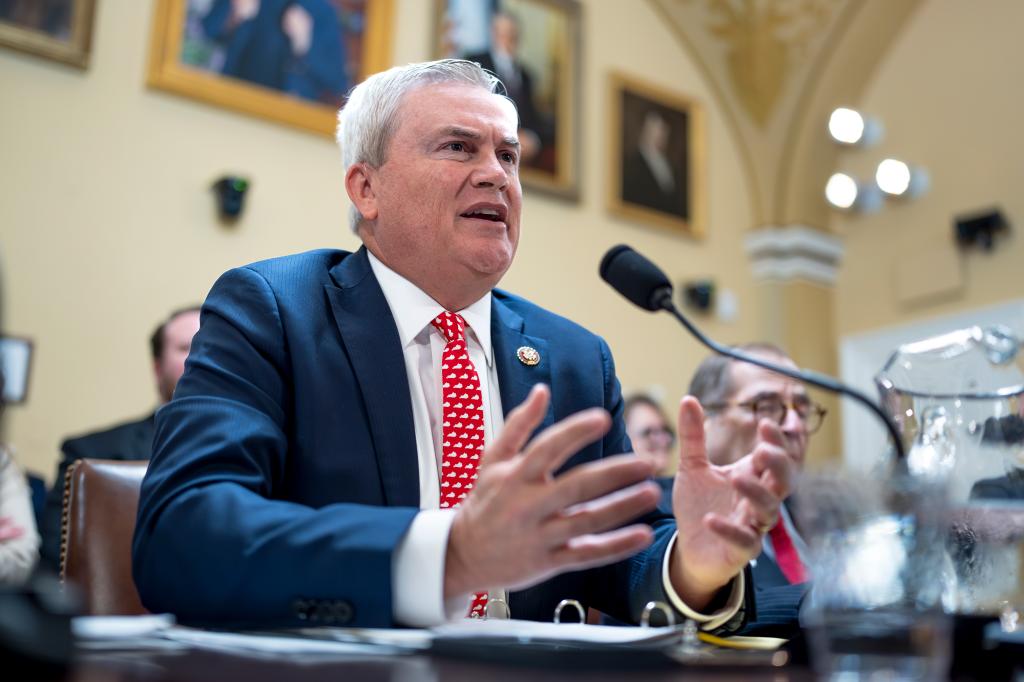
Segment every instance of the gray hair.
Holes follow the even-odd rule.
[[[365,163],[377,169],[384,164],[389,143],[397,127],[397,115],[403,97],[416,88],[436,83],[459,83],[481,87],[492,93],[497,93],[501,85],[499,79],[476,63],[459,59],[444,59],[435,61],[409,64],[375,74],[353,88],[345,105],[339,112],[336,139],[341,149],[343,166],[346,170],[356,163]],[[349,215],[351,231],[356,232],[363,218],[354,204]]]
[[[712,405],[726,402],[732,395],[736,388],[733,384],[730,368],[739,361],[715,354],[708,357],[700,363],[691,381],[688,391],[703,405]],[[735,349],[748,354],[763,356],[772,356],[781,359],[789,359],[788,355],[779,347],[766,342],[756,342],[735,346]]]

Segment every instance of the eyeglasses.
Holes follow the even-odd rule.
[[[648,427],[636,433],[637,439],[645,439],[660,438],[666,440],[670,444],[674,441],[675,436],[672,430],[666,427]]]
[[[809,400],[784,401],[777,397],[766,396],[739,403],[722,403],[705,405],[704,410],[709,411],[716,411],[725,409],[732,406],[750,410],[758,420],[766,418],[771,420],[782,426],[785,422],[789,410],[793,410],[803,422],[805,432],[809,435],[816,433],[820,428],[827,413],[826,409],[820,405]]]

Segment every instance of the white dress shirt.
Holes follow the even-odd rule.
[[[392,560],[392,593],[395,620],[408,626],[429,627],[467,614],[472,595],[461,595],[445,601],[443,597],[444,563],[449,533],[455,510],[439,508],[442,428],[440,365],[446,339],[430,322],[445,309],[412,283],[386,266],[368,251],[370,264],[394,317],[403,351],[413,413],[419,477],[420,512],[395,550]],[[491,338],[491,293],[487,294],[475,303],[458,312],[468,324],[466,337],[470,358],[480,377],[485,427],[485,443],[493,443],[503,427],[503,413]],[[707,629],[714,629],[732,618],[742,603],[744,584],[742,573],[738,578],[726,607],[713,615],[700,614],[687,607],[674,591],[668,578],[668,558],[675,541],[674,537],[662,569],[665,588],[674,606]],[[492,598],[505,593],[497,587],[489,591]]]

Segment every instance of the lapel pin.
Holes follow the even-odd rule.
[[[535,349],[528,346],[521,346],[516,353],[518,358],[521,363],[527,366],[536,366],[540,361],[540,353]]]

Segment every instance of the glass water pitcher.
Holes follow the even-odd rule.
[[[1005,327],[973,327],[904,345],[894,352],[876,378],[883,405],[899,428],[907,454],[906,466],[912,476],[926,479],[947,495],[950,514],[944,570],[948,579],[944,603],[949,610],[959,613],[1000,616],[1005,630],[1024,626],[1019,620],[1024,608],[1024,354],[1015,335]]]

